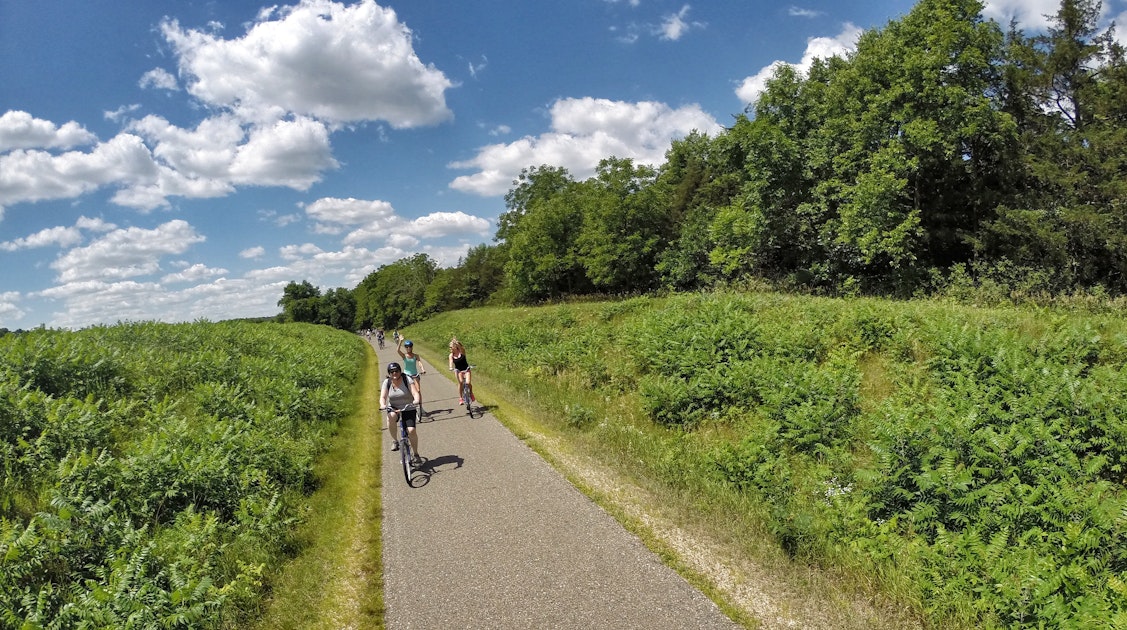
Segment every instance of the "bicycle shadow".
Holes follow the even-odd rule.
[[[456,455],[444,455],[432,459],[424,458],[424,461],[413,471],[409,485],[413,488],[420,488],[428,484],[432,476],[439,473],[453,471],[462,467],[464,463],[464,459]]]
[[[469,413],[470,417],[475,419],[483,417],[486,414],[497,408],[495,405],[472,404]]]
[[[425,409],[425,413],[420,421],[424,423],[447,420],[452,419],[455,409],[451,408],[447,409]]]

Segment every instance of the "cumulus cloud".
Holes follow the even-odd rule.
[[[120,134],[107,142],[99,143],[89,152],[70,151],[58,155],[39,150],[17,150],[0,156],[0,206],[21,202],[75,197],[104,186],[154,181],[160,169],[140,137],[130,134]]]
[[[246,259],[255,259],[260,258],[265,255],[265,248],[261,246],[250,247],[239,252],[239,257]]]
[[[483,236],[489,233],[491,226],[487,220],[461,212],[436,212],[411,220],[398,216],[389,202],[377,200],[322,198],[304,207],[306,214],[316,222],[316,232],[336,234],[350,229],[342,242],[348,246],[373,242],[384,242],[401,249],[405,249],[419,245],[421,239],[438,239],[450,236],[466,235]]]
[[[170,206],[169,197],[214,198],[231,194],[240,186],[283,186],[302,191],[321,180],[323,172],[340,167],[331,152],[330,133],[346,124],[380,120],[398,129],[437,124],[453,117],[445,102],[445,91],[454,86],[441,71],[421,61],[414,51],[411,32],[392,11],[367,0],[348,5],[327,0],[304,0],[295,6],[264,9],[241,38],[223,39],[213,25],[204,30],[182,28],[174,19],[163,22],[160,30],[175,55],[187,90],[213,114],[193,129],[177,127],[157,115],[130,122],[122,133],[103,143],[73,121],[60,126],[17,110],[0,115],[0,211],[15,203],[77,197],[104,187],[114,188],[113,203],[144,211]],[[140,86],[178,90],[177,78],[159,67],[142,75]],[[104,115],[111,120],[122,121],[138,107],[134,104]],[[81,144],[95,144],[90,151],[58,152]]]
[[[411,31],[399,21],[394,11],[367,0],[350,5],[323,0],[305,0],[295,6],[264,10],[241,38],[225,40],[209,32],[182,28],[175,19],[164,22],[160,30],[179,58],[179,69],[190,93],[211,106],[228,108],[248,120],[275,120],[282,111],[334,123],[382,120],[399,129],[440,123],[453,116],[445,104],[445,91],[454,85],[441,71],[422,62],[414,52]]]
[[[88,218],[82,215],[76,222],[74,226],[58,226],[44,229],[28,236],[5,242],[0,242],[0,251],[13,251],[50,246],[69,247],[76,245],[82,241],[84,237],[82,231],[86,230],[98,232],[106,232],[117,227],[98,218]]]
[[[64,285],[88,281],[107,281],[149,275],[159,272],[161,259],[166,256],[182,254],[195,244],[206,239],[184,220],[172,220],[153,229],[146,229],[133,227],[115,230],[85,246],[70,250],[51,263],[51,268],[58,272],[58,281]]]
[[[175,77],[167,71],[161,68],[156,68],[145,73],[139,81],[140,88],[154,88],[172,91],[179,90],[179,86]]]
[[[19,308],[18,303],[20,299],[20,292],[10,292],[0,292],[0,317],[10,318],[16,320],[20,319],[25,314],[23,310]]]
[[[767,82],[773,75],[776,69],[782,65],[791,65],[801,73],[807,72],[812,65],[815,59],[827,59],[833,56],[844,56],[856,49],[856,45],[862,33],[861,29],[850,23],[845,23],[840,34],[833,37],[815,37],[807,39],[807,46],[802,58],[797,64],[779,60],[775,61],[761,69],[757,74],[745,78],[736,90],[736,94],[743,103],[755,103],[765,88]]]
[[[265,282],[250,278],[230,279],[221,277],[208,282],[177,290],[170,289],[156,282],[89,280],[74,282],[37,292],[34,296],[62,302],[62,310],[54,314],[51,326],[76,328],[96,323],[112,323],[122,321],[145,321],[154,319],[155,312],[162,321],[191,321],[214,318],[216,313],[223,313],[225,317],[249,317],[274,315],[278,312],[277,302],[287,281],[281,280]]]
[[[13,110],[0,115],[0,153],[15,149],[52,148],[65,149],[94,142],[96,137],[76,122],[71,121],[58,126],[49,121],[36,118],[24,111]]]
[[[505,194],[523,168],[545,164],[564,167],[575,177],[584,179],[593,175],[599,161],[610,156],[633,159],[638,163],[657,165],[662,162],[672,140],[682,137],[695,130],[711,134],[719,132],[722,127],[696,104],[675,108],[654,101],[632,103],[587,97],[557,100],[550,109],[552,131],[537,137],[525,137],[511,143],[489,145],[480,149],[476,156],[468,160],[453,162],[448,166],[458,169],[478,169],[476,174],[457,177],[449,186],[454,189],[485,196]]]
[[[203,264],[197,263],[189,266],[177,272],[165,275],[161,280],[162,284],[198,282],[218,276],[222,276],[228,273],[228,269],[218,268],[211,268]]]

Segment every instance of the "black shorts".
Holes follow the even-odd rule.
[[[417,409],[411,408],[413,409],[403,410],[399,412],[405,426],[409,428],[416,428]]]

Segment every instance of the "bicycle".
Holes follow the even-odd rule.
[[[403,416],[403,412],[413,409],[413,405],[409,404],[398,410],[389,405],[385,410],[389,413],[398,411],[398,415],[397,422],[400,434],[398,439],[400,456],[406,483],[411,486],[412,473],[417,469],[413,462],[418,456],[413,450],[410,443],[407,430]]]
[[[453,369],[459,385],[459,394],[460,404],[464,404],[469,415],[473,416],[472,403],[474,399],[471,383],[461,378],[461,374],[471,371],[475,366],[470,365],[466,370],[461,370]]]

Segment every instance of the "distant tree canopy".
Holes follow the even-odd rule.
[[[807,291],[905,296],[939,290],[951,277],[970,275],[1050,293],[1093,290],[1119,295],[1127,291],[1127,61],[1112,31],[1098,30],[1101,3],[1096,0],[1062,0],[1045,33],[1032,36],[983,18],[980,0],[920,0],[906,16],[864,34],[848,57],[816,61],[805,75],[786,65],[779,66],[756,102],[714,138],[696,131],[672,143],[663,164],[655,168],[610,155],[590,178],[578,182],[562,167],[543,165],[524,168],[506,196],[494,244],[474,247],[456,266],[441,269],[423,253],[375,270],[350,293],[342,289],[322,295],[306,282],[290,284],[281,302],[286,319],[341,325],[348,320],[347,298],[353,298],[352,326],[402,326],[442,311],[491,303],[529,303],[580,295],[699,289],[753,278]]]

